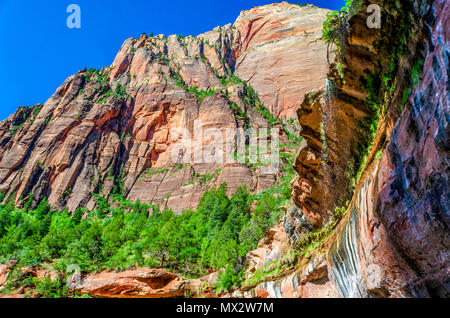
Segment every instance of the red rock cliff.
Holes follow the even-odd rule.
[[[344,64],[343,79],[335,73],[335,67],[331,67],[330,80],[336,85],[307,95],[298,113],[303,135],[306,141],[299,150],[296,165],[299,175],[293,183],[293,205],[288,209],[284,222],[284,230],[289,236],[298,260],[287,262],[281,257],[277,263],[281,273],[247,289],[235,292],[235,296],[295,297],[449,297],[449,201],[448,174],[449,146],[449,100],[450,96],[449,75],[449,2],[437,0],[427,1],[382,2],[382,28],[369,30],[366,25],[367,6],[374,1],[362,1],[361,9],[348,22],[348,28],[344,34],[345,54],[340,63]],[[375,102],[379,108],[379,120],[370,105]],[[375,123],[372,138],[367,122]],[[367,152],[353,151],[363,146],[367,147]]]
[[[34,204],[48,196],[49,203],[62,210],[67,207],[71,213],[79,207],[95,208],[94,192],[108,198],[119,189],[132,201],[139,200],[150,204],[159,203],[178,212],[188,208],[195,208],[204,190],[227,182],[230,194],[244,183],[251,191],[258,192],[271,186],[278,177],[276,173],[263,174],[260,168],[252,169],[246,164],[199,164],[174,165],[171,153],[178,140],[171,137],[176,128],[186,128],[194,136],[194,121],[201,120],[204,129],[213,127],[225,132],[225,128],[268,127],[267,121],[255,108],[247,87],[232,76],[232,71],[254,87],[267,107],[277,116],[285,117],[294,114],[302,95],[312,88],[319,87],[326,75],[326,49],[320,38],[320,30],[327,11],[310,6],[301,7],[283,2],[242,12],[236,22],[195,37],[164,36],[132,38],[125,41],[111,66],[97,72],[83,70],[67,79],[46,103],[32,108],[22,108],[0,124],[0,192],[6,192],[6,198],[15,196],[17,204],[33,194]],[[215,92],[204,98],[200,98],[187,88]],[[200,147],[205,152],[208,144],[206,140]]]
[[[73,210],[80,206],[94,207],[93,193],[100,191],[107,197],[119,185],[130,199],[162,203],[179,211],[195,205],[204,189],[226,181],[232,189],[246,183],[254,192],[270,186],[278,175],[263,175],[244,164],[174,166],[170,164],[171,130],[180,125],[193,132],[194,120],[200,119],[209,127],[266,127],[267,120],[245,101],[251,94],[243,83],[234,83],[227,73],[231,70],[255,87],[262,99],[276,117],[298,115],[304,141],[299,147],[295,167],[299,175],[292,183],[293,199],[282,222],[269,231],[256,249],[247,255],[250,266],[243,287],[225,296],[256,297],[449,297],[448,163],[449,147],[449,2],[444,0],[382,1],[382,28],[367,29],[367,6],[375,1],[364,0],[358,12],[348,20],[342,32],[344,52],[327,71],[326,49],[319,37],[326,10],[283,3],[245,10],[236,22],[196,37],[145,37],[127,40],[111,66],[98,75],[83,71],[69,78],[44,105],[21,109],[0,124],[0,189],[20,202],[30,191],[37,200],[47,195],[52,205]],[[189,283],[164,271],[142,269],[118,274],[104,273],[85,278],[77,288],[97,296],[114,297],[179,296],[190,290]],[[181,80],[189,87],[217,91],[203,99],[177,85]],[[204,184],[195,176],[213,172],[212,184]],[[234,101],[246,116],[240,118],[231,106]]]

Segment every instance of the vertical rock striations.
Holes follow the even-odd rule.
[[[46,196],[52,206],[73,212],[80,207],[95,208],[97,197],[109,199],[121,193],[129,199],[161,204],[178,212],[196,206],[204,191],[227,181],[230,193],[245,183],[254,193],[268,188],[280,177],[279,173],[264,174],[260,168],[243,163],[204,163],[174,164],[171,154],[181,137],[172,133],[178,128],[185,128],[192,137],[196,132],[195,120],[201,120],[204,128],[267,128],[279,118],[291,118],[297,114],[304,140],[300,143],[294,166],[299,175],[292,182],[292,201],[282,222],[268,231],[256,250],[246,255],[249,266],[243,287],[226,295],[232,297],[449,297],[449,127],[449,25],[450,5],[446,0],[379,1],[382,20],[380,29],[367,27],[369,0],[354,1],[352,14],[336,26],[339,49],[334,62],[328,70],[326,45],[321,38],[321,27],[328,11],[308,5],[304,7],[284,2],[255,8],[241,13],[236,22],[195,37],[164,36],[132,38],[125,41],[112,65],[102,70],[83,70],[67,79],[44,105],[22,108],[0,123],[0,192],[20,204],[31,198],[33,207]],[[102,273],[86,278],[78,288],[99,297],[163,297],[182,296],[188,291],[200,296],[199,286],[214,279],[186,281],[168,272],[150,269],[129,271],[120,274]],[[209,140],[192,149],[198,153],[208,150]],[[252,86],[272,114],[263,112]],[[184,150],[178,156],[188,156]]]
[[[325,45],[321,38],[322,25],[329,10],[319,8],[309,5],[301,7],[296,5],[283,2],[255,8],[242,12],[234,25],[240,33],[240,44],[235,51],[235,69],[238,76],[247,81],[259,92],[262,100],[271,111],[275,118],[294,118],[300,101],[306,93],[323,85],[328,69]]]
[[[224,133],[227,128],[269,128],[268,118],[257,110],[255,96],[246,81],[256,89],[264,103],[279,116],[286,117],[289,112],[294,113],[300,96],[326,77],[325,58],[325,46],[320,39],[320,29],[327,10],[310,6],[302,7],[283,2],[242,12],[236,22],[195,37],[165,36],[131,38],[125,41],[111,66],[100,70],[84,70],[68,78],[44,105],[20,109],[8,119],[0,123],[0,192],[5,193],[5,198],[14,197],[18,204],[33,195],[33,207],[46,196],[51,205],[61,210],[67,207],[71,213],[80,207],[95,208],[98,196],[108,199],[120,193],[132,201],[139,200],[151,204],[157,203],[179,212],[189,208],[195,208],[205,190],[226,182],[231,194],[244,183],[252,192],[259,192],[271,186],[279,176],[275,173],[264,174],[260,168],[240,163],[207,163],[191,162],[177,166],[170,156],[180,139],[173,136],[177,128],[185,129],[196,139],[194,121],[201,121],[203,129],[215,128]],[[207,152],[209,142],[205,139],[196,151]],[[267,74],[277,74],[277,79],[264,78]]]
[[[287,220],[294,220],[286,227],[292,234],[301,232],[292,230],[292,223],[305,224],[304,217],[317,227],[312,233],[325,229],[321,225],[331,217],[335,207],[347,207],[348,191],[353,192],[345,215],[337,228],[323,243],[317,253],[327,256],[328,279],[332,282],[328,290],[337,290],[342,297],[448,297],[449,293],[448,160],[448,143],[449,101],[450,95],[448,58],[449,54],[448,17],[450,8],[447,1],[382,1],[382,28],[369,30],[365,24],[368,1],[363,1],[360,11],[350,19],[348,33],[345,38],[345,57],[337,62],[345,65],[342,80],[332,72],[330,77],[336,82],[334,99],[328,101],[324,92],[314,92],[307,95],[298,113],[303,135],[307,143],[301,147],[296,163],[299,176],[293,183],[293,198],[298,207],[288,210]],[[347,185],[335,187],[329,176],[348,176]],[[337,152],[343,161],[336,160],[326,161]],[[342,129],[334,129],[333,125],[346,124]],[[298,235],[290,238],[299,240]]]

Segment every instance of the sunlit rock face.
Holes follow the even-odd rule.
[[[258,269],[260,269],[267,265],[271,262],[278,260],[282,256],[288,252],[290,246],[288,237],[285,232],[282,225],[278,224],[278,225],[273,227],[269,229],[264,238],[258,243],[258,248],[252,251],[246,255],[246,259],[249,264],[247,271],[251,273]]]
[[[264,297],[449,297],[450,246],[449,235],[449,193],[448,184],[450,97],[448,16],[450,8],[448,1],[408,1],[399,8],[394,2],[386,2],[388,16],[384,18],[385,29],[368,30],[365,25],[368,1],[363,1],[361,9],[350,21],[347,35],[345,61],[347,67],[342,81],[338,80],[334,71],[330,72],[330,78],[335,84],[307,94],[298,112],[304,140],[299,147],[295,167],[299,175],[293,182],[293,203],[286,210],[282,232],[289,238],[292,248],[310,233],[319,232],[334,220],[334,208],[345,207],[346,213],[335,229],[314,252],[303,255],[301,250],[295,268],[285,267],[277,277],[266,279],[254,286],[236,291],[230,296]],[[361,172],[356,179],[348,178],[357,161],[352,149],[355,144],[363,141],[368,132],[363,130],[361,121],[373,115],[367,105],[368,92],[360,79],[369,72],[379,71],[390,61],[390,37],[396,33],[386,34],[396,27],[403,12],[420,17],[409,26],[416,31],[409,39],[407,50],[399,61],[399,67],[391,80],[394,84],[390,90],[390,97],[384,99],[385,107]],[[413,65],[420,65],[421,71],[412,71]]]
[[[118,273],[114,272],[103,272],[82,277],[72,277],[70,288],[75,291],[95,297],[106,298],[164,298],[185,297],[194,296],[199,291],[200,285],[208,283],[209,277],[193,280],[184,279],[172,273],[158,269],[138,269],[134,270],[130,270]]]
[[[199,139],[194,130],[196,121],[201,121],[203,130],[213,128],[220,130],[224,136],[227,128],[269,128],[268,122],[248,101],[250,97],[243,84],[235,81],[229,81],[232,71],[254,87],[263,101],[276,117],[294,114],[305,91],[322,84],[326,74],[325,47],[320,38],[320,28],[327,10],[281,3],[243,11],[236,22],[195,37],[163,36],[132,38],[125,41],[112,64],[97,74],[84,70],[68,78],[45,104],[30,108],[22,108],[0,124],[0,190],[20,204],[29,194],[33,194],[33,207],[45,196],[51,205],[61,210],[67,207],[71,213],[80,207],[95,208],[94,192],[109,198],[120,189],[127,198],[170,208],[179,213],[188,208],[195,208],[205,190],[227,183],[229,195],[244,184],[252,192],[259,192],[273,185],[278,177],[277,171],[268,173],[241,163],[208,163],[191,160],[189,164],[175,165],[172,155],[180,141],[176,136],[177,129],[186,130],[192,138]],[[192,152],[205,153],[211,141],[205,137]],[[214,90],[214,94],[201,98],[186,89],[195,87],[199,91]]]
[[[392,96],[387,101],[386,113],[382,116],[368,157],[347,209],[347,213],[336,230],[324,244],[329,279],[340,297],[448,297],[450,293],[448,277],[450,267],[448,218],[449,204],[448,175],[449,145],[448,126],[450,112],[449,105],[450,93],[448,65],[449,55],[448,16],[450,8],[448,1],[411,1],[404,4],[403,10],[409,10],[421,18],[413,24],[417,32],[409,41],[409,50],[401,59]],[[334,187],[323,187],[328,175],[342,173],[348,166],[340,164],[331,165],[326,161],[328,148],[322,145],[328,141],[342,147],[352,137],[343,132],[334,136],[327,132],[327,127],[334,128],[322,118],[334,118],[355,108],[369,114],[362,101],[368,96],[358,79],[364,71],[369,72],[375,69],[378,57],[370,54],[378,49],[382,51],[388,44],[375,45],[374,31],[363,33],[366,6],[369,2],[363,1],[362,10],[350,22],[345,59],[348,68],[343,81],[335,87],[334,102],[327,102],[323,97],[314,99],[307,95],[299,112],[300,122],[305,124],[304,134],[307,144],[301,146],[296,164],[300,175],[293,183],[293,199],[299,206],[289,212],[287,220],[293,220],[284,226],[293,241],[302,235],[302,226],[308,223],[305,219],[315,224],[314,211],[318,211],[323,199],[336,195],[330,206],[340,207],[339,198],[345,198],[345,190],[338,196]],[[413,64],[422,61],[423,69],[413,85],[410,81]],[[395,26],[395,19],[393,15],[383,20],[390,27]],[[321,121],[324,131],[321,140],[318,132]],[[304,204],[310,201],[317,202],[316,206]],[[308,186],[301,186],[307,178]],[[381,28],[381,36],[387,36]],[[314,111],[320,113],[314,118]],[[314,177],[308,179],[308,173]],[[320,188],[324,191],[313,191]]]
[[[328,68],[326,47],[322,39],[322,25],[329,10],[319,8],[312,6],[301,7],[283,2],[243,11],[234,24],[239,32],[241,45],[235,50],[236,62],[235,69],[238,76],[247,81],[260,93],[260,97],[269,108],[276,118],[295,118],[297,110],[304,95],[308,92],[324,85]]]
[[[341,297],[338,288],[329,271],[329,267],[325,255],[314,255],[310,260],[303,268],[291,271],[287,274],[276,279],[269,279],[249,288],[242,288],[224,296],[226,297],[263,298],[337,298]]]
[[[255,250],[247,254],[248,276],[270,264],[285,265],[281,260],[291,252],[297,258],[277,275],[222,296],[231,297],[449,297],[449,192],[448,187],[449,123],[449,2],[443,0],[385,1],[382,29],[366,29],[367,7],[372,1],[363,0],[360,12],[351,19],[345,36],[344,75],[340,79],[334,66],[329,71],[320,30],[327,10],[284,3],[269,5],[242,12],[236,22],[195,37],[160,36],[126,40],[112,65],[98,74],[83,70],[67,79],[45,104],[19,110],[0,124],[0,191],[20,204],[31,193],[35,204],[45,196],[53,206],[73,212],[79,207],[95,208],[94,192],[110,198],[120,189],[128,199],[160,204],[179,212],[197,205],[203,192],[226,181],[231,194],[243,183],[254,193],[272,186],[279,177],[277,173],[266,174],[245,164],[198,163],[175,165],[170,155],[177,142],[172,133],[180,127],[195,135],[195,120],[224,132],[227,128],[269,127],[268,120],[246,102],[249,93],[242,82],[228,81],[227,73],[233,72],[254,87],[275,118],[299,118],[303,138],[294,164],[299,176],[292,181],[292,201],[283,220],[268,231]],[[188,281],[165,271],[138,269],[121,273],[104,273],[83,277],[77,289],[98,297],[149,297],[206,296],[196,288],[205,281]],[[369,93],[364,84],[367,74],[383,71],[392,61],[389,51],[400,27],[398,18],[406,11],[415,17],[410,26],[414,31],[391,79],[395,83],[384,102],[374,139],[367,145],[368,127],[361,124],[374,117],[374,111],[366,104]],[[311,252],[294,250],[298,241],[329,226],[335,219],[336,207],[347,211],[334,230]],[[423,59],[422,73],[412,86],[410,80],[414,62]],[[215,92],[201,99],[181,85]],[[360,149],[371,145],[365,162]],[[0,271],[0,282],[9,272],[3,267]],[[197,150],[205,150],[209,144],[206,140]],[[206,281],[212,285],[215,278],[209,276]]]

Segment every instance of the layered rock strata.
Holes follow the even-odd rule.
[[[346,297],[449,297],[449,280],[448,176],[449,71],[448,1],[405,1],[400,4],[383,0],[382,29],[368,30],[366,25],[368,1],[363,1],[360,11],[350,19],[345,42],[344,77],[340,80],[333,71],[329,75],[334,80],[332,99],[327,98],[327,91],[315,91],[307,95],[298,113],[306,143],[300,147],[296,165],[299,176],[293,183],[293,198],[296,204],[288,209],[283,227],[293,243],[325,228],[336,218],[335,208],[345,208],[346,214],[333,232],[314,253],[300,256],[295,272],[261,283],[243,294],[247,296],[262,295],[272,297],[322,295]],[[300,278],[303,272],[317,263],[317,258],[323,259],[323,281],[307,289],[310,293],[299,293]],[[365,144],[369,147],[364,161],[359,152],[351,153],[353,142]],[[334,188],[329,176],[339,177],[348,174],[347,186]],[[375,117],[376,130],[371,140],[369,128],[364,134],[365,121]],[[375,101],[379,101],[380,115],[378,122],[369,105]],[[338,153],[345,160],[328,162],[330,151]],[[343,123],[348,123],[346,128],[333,129]],[[345,119],[340,124],[333,119]],[[350,197],[349,204],[342,203]],[[362,120],[356,114],[363,114]]]
[[[325,57],[326,49],[320,38],[320,29],[327,11],[311,6],[303,7],[282,2],[242,12],[236,22],[195,37],[165,36],[131,38],[125,41],[111,66],[99,71],[83,70],[68,78],[45,104],[21,109],[0,123],[0,192],[5,193],[5,200],[13,196],[19,205],[33,195],[33,207],[46,196],[51,205],[61,210],[67,207],[71,213],[78,208],[94,209],[96,205],[95,193],[108,199],[120,193],[131,201],[137,200],[170,208],[177,212],[196,207],[204,191],[226,181],[230,195],[244,183],[252,192],[259,192],[271,186],[278,177],[276,172],[267,173],[256,167],[240,163],[202,163],[183,153],[186,162],[177,165],[172,158],[173,153],[177,153],[180,137],[175,130],[182,129],[198,141],[195,123],[201,121],[203,129],[214,128],[225,134],[226,129],[269,128],[267,118],[257,111],[250,86],[254,86],[261,99],[276,117],[288,117],[295,112],[301,96],[326,77]],[[191,154],[206,153],[213,139],[206,137],[197,145],[191,145]],[[277,79],[264,78],[268,74],[277,74]]]

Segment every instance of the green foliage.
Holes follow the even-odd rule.
[[[377,152],[375,157],[379,160],[382,158],[383,152],[383,150],[382,152],[381,150]]]
[[[409,97],[411,92],[411,88],[409,87],[408,87],[403,90],[402,101],[402,105],[405,105]]]
[[[317,231],[313,231],[308,234],[297,241],[293,247],[295,251],[298,255],[308,255],[311,251],[320,247],[332,233],[334,233],[341,220],[345,215],[349,207],[350,201],[348,201],[342,206],[336,208],[330,222],[326,225],[321,228]]]
[[[152,170],[148,168],[147,169],[140,177],[141,178],[145,178],[162,173],[169,171],[169,168],[165,168],[158,170]]]
[[[35,297],[40,298],[59,298],[68,296],[68,289],[63,279],[59,276],[57,280],[53,280],[46,276],[47,277],[33,278],[32,281],[35,286],[33,292],[36,294]]]
[[[415,87],[419,82],[421,78],[423,72],[424,60],[422,59],[418,59],[413,65],[411,69],[411,77],[410,81],[412,86]]]
[[[234,195],[228,198],[226,184],[204,193],[196,211],[190,210],[178,215],[165,208],[162,212],[158,206],[150,206],[139,202],[131,203],[123,197],[123,180],[117,180],[113,198],[107,199],[98,194],[94,195],[97,205],[96,211],[78,209],[71,215],[66,211],[59,213],[49,206],[47,200],[43,200],[34,210],[30,208],[31,198],[23,208],[17,208],[11,200],[0,205],[0,262],[6,263],[11,259],[17,259],[20,266],[41,266],[49,263],[63,272],[69,264],[77,264],[83,272],[97,272],[103,270],[124,270],[139,266],[167,268],[189,277],[199,277],[211,270],[225,269],[218,281],[216,289],[222,291],[236,288],[242,281],[242,274],[245,267],[245,255],[251,250],[257,247],[258,242],[270,226],[276,224],[284,212],[282,208],[290,198],[290,188],[289,183],[295,173],[291,166],[293,155],[286,155],[281,159],[286,162],[284,174],[273,187],[257,195],[250,195],[245,186],[238,189]],[[30,282],[40,290],[38,294],[48,297],[58,294],[61,286],[46,281],[40,282]],[[262,105],[257,95],[250,86],[244,84],[247,88],[247,107]],[[219,169],[212,174],[196,175],[194,179],[203,183],[207,183],[219,174]],[[161,173],[169,170],[163,169],[156,171],[147,171],[145,175]],[[289,139],[286,148],[292,147],[297,140]],[[267,111],[267,117],[272,116],[263,106],[259,109]],[[70,189],[64,193],[63,197],[70,195]],[[95,77],[97,72],[93,70],[91,76]],[[180,165],[175,169],[182,169],[186,166]],[[283,123],[273,120],[274,124]],[[123,133],[121,141],[126,137]]]
[[[99,99],[97,103],[101,104],[105,103],[112,95],[114,100],[122,100],[128,98],[133,98],[126,91],[126,87],[117,82],[116,81],[116,86],[114,90],[112,90],[108,79],[109,72],[105,70],[100,70],[91,68],[87,71],[85,75],[85,79],[87,83],[92,82],[99,87],[96,88],[98,92],[103,95],[103,98]],[[127,75],[130,79],[131,74],[127,73]],[[84,90],[80,90],[80,94],[84,92]],[[81,114],[79,117],[82,118]]]
[[[24,297],[27,298],[31,297],[42,298],[63,298],[68,297],[68,289],[66,283],[66,278],[62,275],[55,275],[55,277],[44,276],[40,277],[33,277],[33,274],[29,271],[15,266],[9,270],[8,279],[2,287],[1,293],[10,294],[19,288],[24,288],[25,293]],[[75,297],[79,297],[78,295],[74,295]]]
[[[217,91],[209,87],[206,91],[202,89],[199,90],[197,86],[193,86],[189,87],[187,85],[184,81],[179,73],[171,70],[170,72],[171,78],[175,79],[176,81],[176,85],[181,87],[185,89],[187,92],[194,93],[197,97],[200,102],[204,100],[206,97],[217,93]]]
[[[292,3],[301,7],[304,7],[308,6],[308,3],[302,3],[298,2],[296,3]]]
[[[223,287],[230,288],[238,283],[238,277],[243,268],[243,257],[249,251],[257,246],[258,241],[269,227],[277,222],[280,216],[282,199],[276,198],[267,192],[259,196],[250,195],[245,186],[238,189],[234,195],[228,198],[226,183],[205,193],[195,211],[189,210],[177,216],[172,211],[167,209],[160,211],[159,207],[146,205],[139,202],[132,203],[117,194],[112,205],[100,195],[96,195],[97,207],[96,211],[88,211],[80,208],[71,215],[66,211],[59,213],[50,207],[47,200],[42,200],[35,209],[16,207],[11,200],[0,205],[0,262],[7,263],[11,258],[19,261],[18,266],[41,266],[46,263],[62,268],[70,264],[77,264],[83,272],[97,272],[103,270],[123,270],[138,266],[160,267],[170,269],[188,276],[201,276],[211,269],[227,268]],[[33,282],[40,290],[41,295],[50,297],[61,287],[54,282],[44,281]],[[252,204],[256,199],[255,210],[251,213]]]
[[[271,280],[275,280],[284,274],[286,274],[286,271],[294,269],[297,263],[298,259],[298,254],[294,250],[290,249],[287,253],[278,259],[267,264],[260,268],[255,271],[242,282],[242,286],[245,288],[253,287],[265,281]]]
[[[17,125],[13,125],[11,129],[10,127],[8,130],[13,136],[19,131],[20,131],[23,126],[25,122],[20,123],[22,124]]]
[[[120,83],[117,83],[116,87],[113,92],[115,98],[118,99],[124,99],[128,97],[126,90],[126,87],[121,85]]]
[[[245,118],[245,115],[241,108],[238,106],[236,102],[234,102],[231,104],[231,108],[233,111],[235,116],[239,118]]]
[[[379,72],[373,73],[369,73],[361,82],[368,95],[366,102],[370,115],[360,121],[361,138],[359,143],[352,148],[352,155],[353,159],[350,164],[348,169],[354,185],[358,182],[364,169],[374,142],[379,120],[382,114],[385,114],[390,106],[397,87],[397,81],[396,77],[402,56],[408,51],[408,40],[410,36],[412,28],[412,19],[411,12],[412,8],[407,4],[403,9],[395,13],[398,30],[389,36],[380,38],[381,43],[377,44],[380,48],[381,61],[388,61],[379,65]],[[402,106],[405,105],[413,87],[418,83],[422,74],[423,64],[423,60],[419,59],[413,65],[411,69],[410,80],[407,87],[403,88],[402,95]],[[379,153],[376,153],[374,158],[378,158]]]
[[[41,104],[34,106],[32,111],[32,115],[34,119],[39,113],[43,107],[43,105]]]
[[[327,45],[327,56],[329,61],[330,50],[334,45],[338,60],[338,64],[337,66],[339,74],[343,77],[343,59],[345,52],[345,36],[348,29],[348,22],[350,18],[360,11],[361,2],[357,0],[347,0],[346,5],[339,11],[333,11],[327,15],[327,17],[323,24],[322,34],[322,38]]]
[[[247,82],[240,79],[235,74],[230,75],[231,82],[225,81],[225,83],[238,83],[243,84],[245,96],[242,101],[243,101],[245,110],[243,113],[242,109],[235,103],[231,103],[231,108],[237,118],[243,118],[245,121],[244,128],[249,128],[249,120],[247,116],[247,109],[252,108],[256,109],[263,117],[267,120],[271,127],[276,126],[280,126],[285,132],[289,139],[295,139],[296,137],[290,133],[290,131],[286,128],[286,124],[280,119],[275,119],[270,111],[262,102],[257,92]],[[220,79],[224,84],[224,78]]]
[[[243,283],[246,286],[255,286],[260,283],[271,279],[275,279],[283,274],[283,267],[279,266],[278,262],[273,262],[269,264],[260,269],[256,270],[250,277],[246,279]]]
[[[217,294],[221,294],[222,292],[226,292],[231,290],[240,286],[243,280],[244,275],[244,271],[239,271],[234,268],[230,267],[232,266],[227,266],[223,271],[219,272],[217,280],[214,287]]]
[[[190,90],[194,89],[194,91],[193,91],[196,95],[200,102],[201,101],[202,101],[207,97],[217,93],[216,90],[212,89],[213,88],[208,88],[208,90],[199,90],[195,87],[190,89]]]
[[[194,86],[188,87],[182,79],[178,72],[174,74],[179,74],[175,76],[172,76],[172,78],[177,79],[176,85],[177,85],[184,88],[187,92],[194,93],[197,97],[199,101],[203,101],[206,97],[217,93],[215,89],[209,88],[206,91],[202,89],[199,90],[197,86]]]

